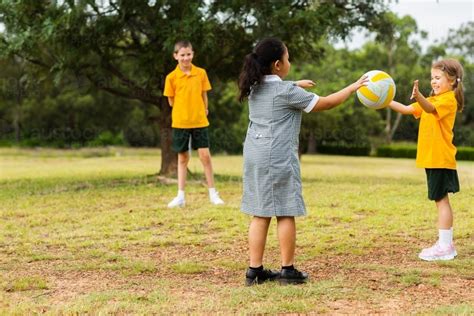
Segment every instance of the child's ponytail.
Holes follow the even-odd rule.
[[[459,112],[462,112],[464,108],[464,90],[462,80],[462,78],[457,78],[454,87],[455,97],[457,101],[458,107],[459,108],[457,108]]]
[[[239,98],[238,98],[241,103],[243,100],[249,96],[252,86],[260,84],[264,75],[263,70],[261,66],[258,61],[258,56],[254,53],[249,53],[245,58],[243,67],[240,75],[238,84],[240,92]]]
[[[278,60],[282,60],[283,56],[286,51],[286,47],[280,39],[272,38],[267,38],[260,41],[255,47],[252,53],[246,55],[243,67],[240,75],[238,84],[240,92],[238,99],[241,102],[250,95],[252,88],[262,83],[263,77],[272,73],[272,64]]]
[[[464,108],[464,101],[463,78],[464,73],[462,65],[457,60],[453,59],[445,59],[435,62],[432,66],[433,69],[439,69],[445,73],[449,80],[453,82],[452,86],[454,91],[457,104],[457,109],[460,113]]]

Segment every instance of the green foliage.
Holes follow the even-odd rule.
[[[88,146],[94,147],[113,146],[113,145],[118,146],[124,145],[125,143],[123,136],[123,134],[119,134],[115,135],[113,134],[109,131],[105,131],[105,132],[100,133],[95,139],[87,143]]]
[[[417,148],[415,144],[411,145],[405,144],[396,145],[398,144],[394,144],[390,145],[387,145],[378,147],[376,151],[376,156],[379,157],[383,157],[404,158],[416,158],[416,156]]]
[[[231,81],[226,83],[218,82],[214,84],[214,88],[215,92],[211,92],[209,105],[210,137],[211,148],[213,152],[223,152],[233,154],[240,154],[243,148],[243,144],[248,124],[248,103],[241,104],[237,100],[237,96],[238,90],[235,82]]]
[[[370,147],[370,137],[381,134],[383,124],[382,119],[376,111],[372,111],[360,105],[355,96],[350,98],[342,105],[329,111],[307,114],[303,116],[300,141],[304,152],[311,146],[311,142],[315,142],[317,152],[324,145],[364,148]],[[366,71],[359,66],[354,54],[344,49],[337,50],[326,44],[322,44],[324,56],[320,63],[306,64],[296,67],[291,76],[294,80],[305,78],[314,80],[317,86],[311,90],[321,96],[326,96],[341,89],[356,80]]]
[[[463,160],[474,161],[474,147],[458,147],[457,150],[456,159],[459,160]]]
[[[102,90],[123,98],[139,100],[144,103],[155,105],[160,109],[155,118],[160,126],[160,135],[163,139],[164,162],[162,166],[165,170],[177,156],[170,154],[170,110],[166,101],[162,96],[165,76],[176,66],[171,56],[175,42],[183,38],[191,40],[196,53],[194,63],[207,69],[211,82],[234,80],[239,73],[244,56],[249,53],[255,41],[265,36],[278,36],[288,45],[295,58],[312,56],[315,51],[310,44],[316,42],[328,33],[334,36],[345,36],[354,26],[366,26],[388,7],[384,1],[324,1],[320,2],[304,1],[283,2],[278,0],[266,1],[148,1],[136,0],[115,2],[87,1],[0,1],[0,21],[5,28],[0,41],[0,54],[7,57],[20,56],[52,74],[56,85],[71,77],[80,78],[96,89]],[[232,145],[241,138],[240,130],[236,128],[236,134],[224,133],[224,128],[229,122],[217,123],[218,129],[212,137],[218,145],[218,150],[234,152],[240,147]],[[124,135],[134,145],[156,144],[151,135],[157,135],[148,128],[145,132],[134,125]],[[237,122],[239,118],[238,107],[231,107],[224,117],[231,116]],[[137,135],[146,134],[146,141],[140,142]],[[73,140],[65,139],[66,144]]]
[[[345,145],[347,146],[337,145],[326,144],[324,145],[319,145],[317,148],[317,152],[323,154],[339,155],[352,156],[369,156],[371,152],[371,147],[369,146],[357,146]]]
[[[393,144],[389,145],[379,146],[376,151],[376,156],[379,157],[405,158],[416,158],[417,148],[415,144]],[[474,147],[458,147],[457,150],[456,159],[460,161],[465,160],[470,161],[474,161]]]

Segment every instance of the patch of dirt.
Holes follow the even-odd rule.
[[[375,250],[365,255],[321,255],[313,260],[300,263],[297,267],[310,273],[312,282],[324,281],[341,278],[345,289],[335,289],[348,295],[342,299],[334,299],[330,294],[322,297],[320,308],[339,314],[371,314],[375,313],[400,314],[425,311],[437,306],[464,304],[474,304],[474,280],[455,273],[440,273],[440,283],[431,284],[426,278],[431,270],[451,272],[450,267],[441,267],[435,263],[422,262],[408,249],[394,247]],[[49,288],[41,291],[5,293],[5,298],[19,302],[26,296],[32,299],[39,296],[47,299],[51,306],[74,301],[79,297],[89,293],[114,290],[126,291],[131,294],[144,295],[155,290],[159,280],[166,282],[166,286],[172,296],[181,300],[199,302],[213,297],[212,287],[201,286],[207,284],[234,288],[243,287],[244,270],[238,271],[218,265],[221,261],[241,263],[246,262],[248,253],[246,241],[237,241],[228,249],[218,249],[214,251],[203,251],[203,245],[174,245],[166,247],[158,247],[151,253],[138,247],[125,249],[121,254],[131,259],[156,262],[156,272],[127,276],[119,272],[98,270],[94,271],[64,271],[58,268],[58,264],[64,266],[68,262],[48,261],[40,261],[23,264],[21,269],[6,273],[6,280],[26,276],[39,275],[48,281]],[[179,274],[173,271],[171,265],[183,261],[207,263],[208,267],[206,272],[194,274]],[[279,261],[279,251],[271,248],[265,255],[265,261],[273,268]],[[420,271],[420,282],[400,282],[400,276],[413,270]],[[362,288],[365,294],[359,295],[354,292]],[[195,309],[198,303],[193,303]]]

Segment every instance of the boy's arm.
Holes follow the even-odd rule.
[[[413,107],[414,106],[408,105],[408,106],[395,101],[391,101],[388,106],[393,110],[402,114],[407,115],[414,114],[415,110]]]
[[[168,97],[168,102],[171,108],[173,106],[174,102],[174,97]]]
[[[203,91],[202,94],[202,98],[205,106],[205,110],[207,116],[208,114],[208,100],[207,91]]]

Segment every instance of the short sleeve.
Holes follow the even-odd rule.
[[[167,77],[166,75],[164,91],[163,95],[169,97],[174,97],[175,95],[174,86],[170,77],[170,75],[168,75]]]
[[[311,112],[319,100],[319,96],[313,93],[307,91],[293,83],[290,85],[288,93],[288,102],[289,106],[295,109],[302,110],[307,113]]]
[[[208,91],[212,89],[211,85],[206,72],[207,71],[203,70],[202,77],[202,91]]]
[[[419,119],[421,116],[423,111],[421,107],[418,102],[417,102],[410,104],[414,109],[413,116],[417,119]]]
[[[443,118],[452,113],[455,113],[457,109],[457,103],[455,98],[451,98],[447,97],[445,98],[437,98],[434,100],[430,100],[434,107],[435,107],[436,111],[435,117],[439,120],[443,119]]]

